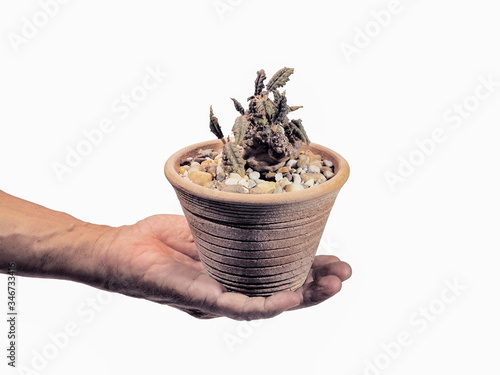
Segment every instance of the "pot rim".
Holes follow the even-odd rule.
[[[245,194],[221,191],[204,187],[191,182],[188,178],[183,177],[177,172],[180,165],[180,160],[193,155],[197,150],[204,149],[219,149],[223,146],[220,140],[210,140],[187,146],[173,153],[167,160],[164,167],[164,172],[167,179],[173,187],[203,198],[226,203],[249,204],[261,204],[278,205],[303,201],[313,200],[339,190],[347,180],[350,173],[350,169],[346,160],[338,153],[324,146],[315,143],[311,143],[307,146],[302,147],[304,150],[311,149],[313,152],[321,154],[324,159],[331,160],[335,167],[335,174],[332,178],[321,184],[301,191],[289,192],[278,194]]]

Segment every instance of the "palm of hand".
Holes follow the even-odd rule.
[[[134,225],[116,228],[113,241],[108,251],[111,261],[114,265],[112,279],[108,285],[110,290],[172,306],[200,318],[210,318],[224,316],[239,320],[246,320],[268,318],[275,316],[286,310],[310,306],[322,302],[340,291],[342,283],[351,276],[351,267],[334,256],[317,256],[305,284],[295,292],[287,291],[277,293],[269,297],[248,297],[240,293],[228,292],[226,288],[208,275],[201,264],[189,227],[183,215],[156,215],[145,219]]]

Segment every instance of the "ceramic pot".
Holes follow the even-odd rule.
[[[180,162],[188,157],[194,157],[200,149],[221,149],[221,143],[218,139],[191,145],[176,152],[165,163],[165,175],[174,188],[190,227],[203,264],[209,274],[229,290],[252,296],[267,296],[282,290],[297,290],[305,281],[313,261],[324,229],[337,195],[349,176],[349,166],[345,159],[337,153],[325,147],[312,143],[303,149],[321,155],[325,159],[332,161],[335,175],[324,183],[304,190],[278,194],[245,194],[213,190],[196,184],[178,174]]]

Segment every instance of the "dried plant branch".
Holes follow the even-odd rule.
[[[310,141],[304,128],[302,124],[302,120],[300,119],[296,119],[298,120],[291,120],[289,123],[292,129],[292,132],[298,136],[300,140],[307,144],[310,144]]]
[[[231,142],[229,142],[224,145],[223,153],[224,161],[229,172],[238,173],[241,177],[245,176],[245,165],[246,163],[242,156],[239,146]]]
[[[280,124],[284,122],[285,118],[288,113],[288,108],[286,95],[284,94],[280,96],[280,99],[276,106],[273,119],[273,124]]]
[[[276,90],[276,89],[284,86],[289,80],[290,75],[293,74],[294,70],[295,69],[291,68],[284,67],[274,74],[273,76],[267,84],[267,90],[270,91]]]
[[[240,145],[243,140],[250,124],[250,122],[247,118],[246,116],[240,116],[238,117],[237,117],[233,126],[232,131],[234,135],[234,141],[236,145]]]
[[[230,99],[233,101],[236,110],[242,115],[246,114],[245,113],[245,110],[239,101],[233,98]]]
[[[303,143],[309,144],[310,142],[301,120],[289,120],[288,113],[303,107],[301,106],[288,106],[286,93],[278,90],[287,83],[294,69],[285,67],[275,73],[265,86],[266,75],[263,69],[259,70],[255,82],[254,95],[248,98],[248,110],[244,109],[240,102],[231,97],[234,106],[240,115],[236,118],[232,128],[233,140],[228,137],[226,141],[211,106],[210,108],[210,130],[224,143],[223,154],[223,161],[226,171],[238,173],[243,176],[247,167],[260,172],[267,171],[275,172],[289,160],[298,157]]]
[[[257,77],[255,81],[255,87],[254,96],[262,95],[261,94],[265,86],[264,83],[265,79],[267,78],[264,69],[263,71],[262,69],[257,72]]]
[[[218,121],[218,118],[214,115],[213,110],[211,105],[210,107],[210,129],[213,134],[219,139],[221,139],[223,143],[225,143],[224,136],[224,135]]]

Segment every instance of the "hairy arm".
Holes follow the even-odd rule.
[[[109,232],[111,228],[104,226],[87,223],[77,219],[65,213],[52,210],[28,201],[21,199],[0,191],[0,259],[1,263],[0,272],[6,273],[8,264],[14,262],[16,266],[16,271],[18,275],[26,276],[63,279],[86,283],[93,286],[102,286],[107,272],[104,265],[100,260],[104,257],[103,249],[98,249],[96,245],[104,234]]]

